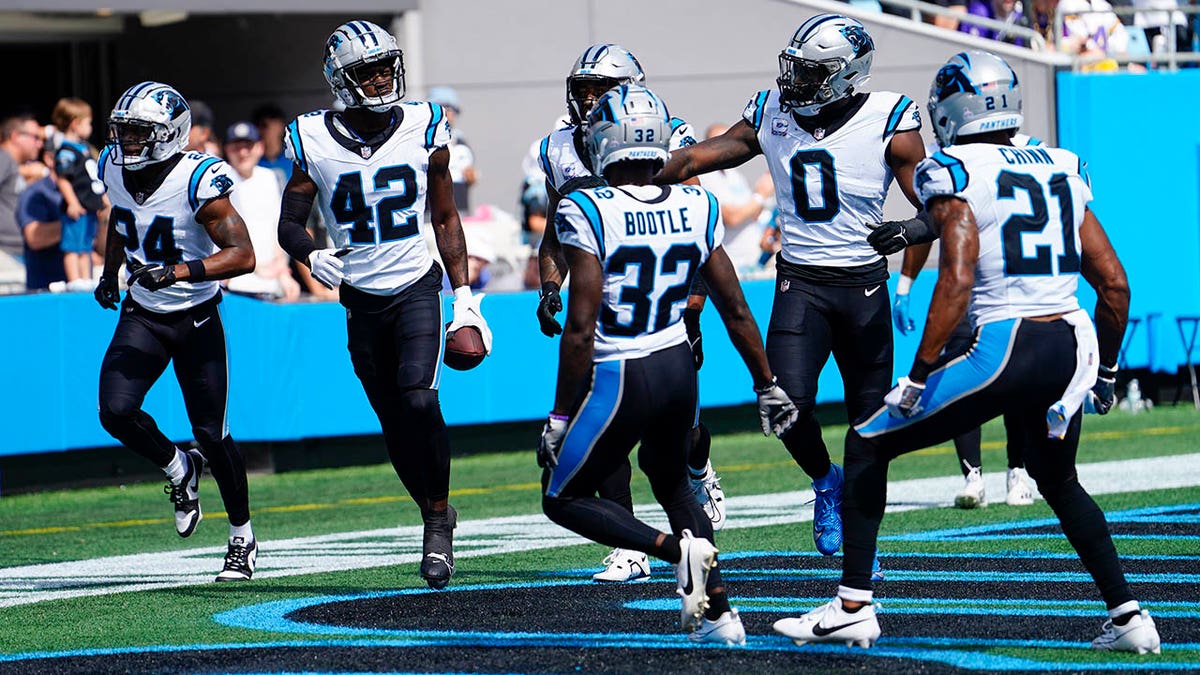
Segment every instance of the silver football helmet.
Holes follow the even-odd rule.
[[[779,55],[780,74],[777,79],[781,108],[786,111],[792,110],[803,116],[815,115],[823,106],[861,91],[868,81],[875,47],[873,41],[861,23],[848,17],[831,14],[821,14],[808,19],[796,30],[789,44]]]
[[[595,173],[602,176],[606,167],[619,161],[652,160],[665,163],[669,157],[669,142],[671,134],[670,115],[664,102],[650,90],[638,84],[624,84],[608,91],[598,99],[587,117],[585,137]]]
[[[1022,97],[1016,73],[1001,57],[978,49],[955,54],[937,73],[930,89],[928,108],[936,136],[943,147],[951,146],[962,136],[1008,129],[1017,130],[1023,124]]]
[[[365,21],[350,21],[338,27],[330,36],[325,45],[324,74],[337,100],[349,108],[367,108],[376,112],[384,112],[403,98],[405,94],[403,55],[394,36],[378,25]],[[375,95],[367,95],[363,89],[368,86],[374,87]]]
[[[568,111],[572,122],[577,125],[585,123],[591,106],[599,96],[591,95],[580,89],[586,84],[599,84],[604,92],[621,84],[644,84],[645,76],[640,64],[631,52],[618,45],[612,44],[597,44],[588,47],[576,61],[566,81]]]
[[[158,82],[146,81],[128,88],[118,100],[109,117],[108,138],[113,163],[135,171],[149,164],[163,161],[182,151],[187,146],[191,123],[191,110],[183,96],[172,87]]]

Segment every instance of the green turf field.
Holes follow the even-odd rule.
[[[413,563],[306,575],[257,578],[248,584],[208,584],[0,607],[0,655],[169,645],[328,640],[328,636],[236,628],[215,622],[214,614],[270,601],[424,587]],[[223,546],[227,531],[215,485],[207,475],[201,487],[206,519],[192,538],[183,541],[173,532],[169,502],[158,483],[10,496],[0,499],[0,568]],[[420,518],[388,464],[250,477],[253,523],[261,547],[260,566],[272,556],[271,541],[419,524]],[[880,551],[887,569],[905,570],[902,558],[893,563],[887,553],[954,554],[973,551],[1000,558],[1013,552],[1070,553],[1063,537],[1023,538],[1018,535],[983,541],[910,541],[896,538],[911,533],[1053,518],[1044,501],[1023,509],[1004,505],[1002,492],[988,509],[969,512],[943,508],[898,512],[885,519]],[[1200,413],[1185,406],[1136,415],[1118,412],[1104,418],[1087,417],[1079,463],[1160,457],[1200,452]],[[463,520],[539,514],[538,472],[531,449],[528,453],[476,454],[454,459],[451,497]],[[807,482],[778,442],[753,432],[713,437],[712,457],[728,497],[787,492],[807,488]],[[607,550],[599,545],[580,545],[460,559],[453,585],[500,584],[542,578],[547,571],[569,576],[594,567]],[[722,552],[759,551],[812,553],[807,523],[724,530],[716,538]],[[1200,486],[1158,490],[1152,482],[1096,498],[1108,513],[1157,506],[1200,504]],[[1145,657],[1113,656],[1078,650],[1003,645],[986,647],[994,654],[1058,663],[1077,661],[1120,668],[1123,663],[1145,664]],[[1178,557],[1195,574],[1197,536],[1153,537],[1134,535],[1117,541],[1122,555]],[[946,445],[903,457],[892,465],[891,482],[957,474],[953,449]],[[1002,474],[1004,466],[1004,426],[995,421],[984,428],[984,471]],[[1200,664],[1199,640],[1189,627],[1185,649],[1165,650],[1159,661]],[[815,576],[831,596],[836,582],[836,561],[817,560]],[[1195,584],[1164,588],[1165,597],[1196,603]],[[635,475],[634,502],[644,505],[652,501],[645,479]],[[826,427],[824,436],[838,455],[845,427]],[[643,587],[669,596],[668,570]],[[1196,516],[1181,517],[1194,536],[1200,529]],[[218,569],[219,553],[197,562]],[[1096,628],[1103,617],[1099,601],[1093,606]],[[733,587],[749,590],[754,581],[748,577]],[[931,500],[950,501],[951,494],[930,495]]]

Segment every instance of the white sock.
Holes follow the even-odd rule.
[[[1129,601],[1111,609],[1107,610],[1108,614],[1112,618],[1116,618],[1132,612],[1140,612],[1140,606],[1138,602],[1134,600],[1135,601]]]
[[[873,591],[853,588],[839,585],[837,594],[841,599],[854,602],[871,603],[873,599]]]
[[[689,465],[688,467],[689,477],[693,482],[698,483],[703,481],[711,475],[712,471],[711,460],[699,472]]]
[[[244,525],[238,526],[230,525],[230,539],[232,540],[239,537],[247,544],[255,539],[254,537],[250,521],[247,521]]]
[[[182,482],[187,472],[188,460],[180,449],[176,447],[174,456],[168,464],[163,469],[168,478],[172,483],[177,485]]]

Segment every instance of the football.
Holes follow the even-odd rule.
[[[449,367],[456,370],[469,370],[479,365],[487,354],[481,333],[478,328],[471,326],[466,326],[455,331],[447,336],[443,362]]]

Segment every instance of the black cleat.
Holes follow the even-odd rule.
[[[192,534],[203,517],[199,502],[198,486],[205,464],[203,456],[196,449],[189,449],[183,452],[187,461],[187,470],[181,483],[177,485],[170,482],[164,488],[164,493],[168,494],[174,506],[176,531],[180,536],[186,538]]]
[[[456,526],[457,512],[453,507],[448,506],[444,512],[428,512],[423,515],[424,523],[423,556],[419,572],[431,589],[440,590],[446,587],[454,572],[453,541],[453,530]]]
[[[242,537],[232,537],[229,542],[223,570],[216,577],[216,582],[239,581],[251,580],[255,567],[258,549],[257,541],[252,539],[247,545]]]

